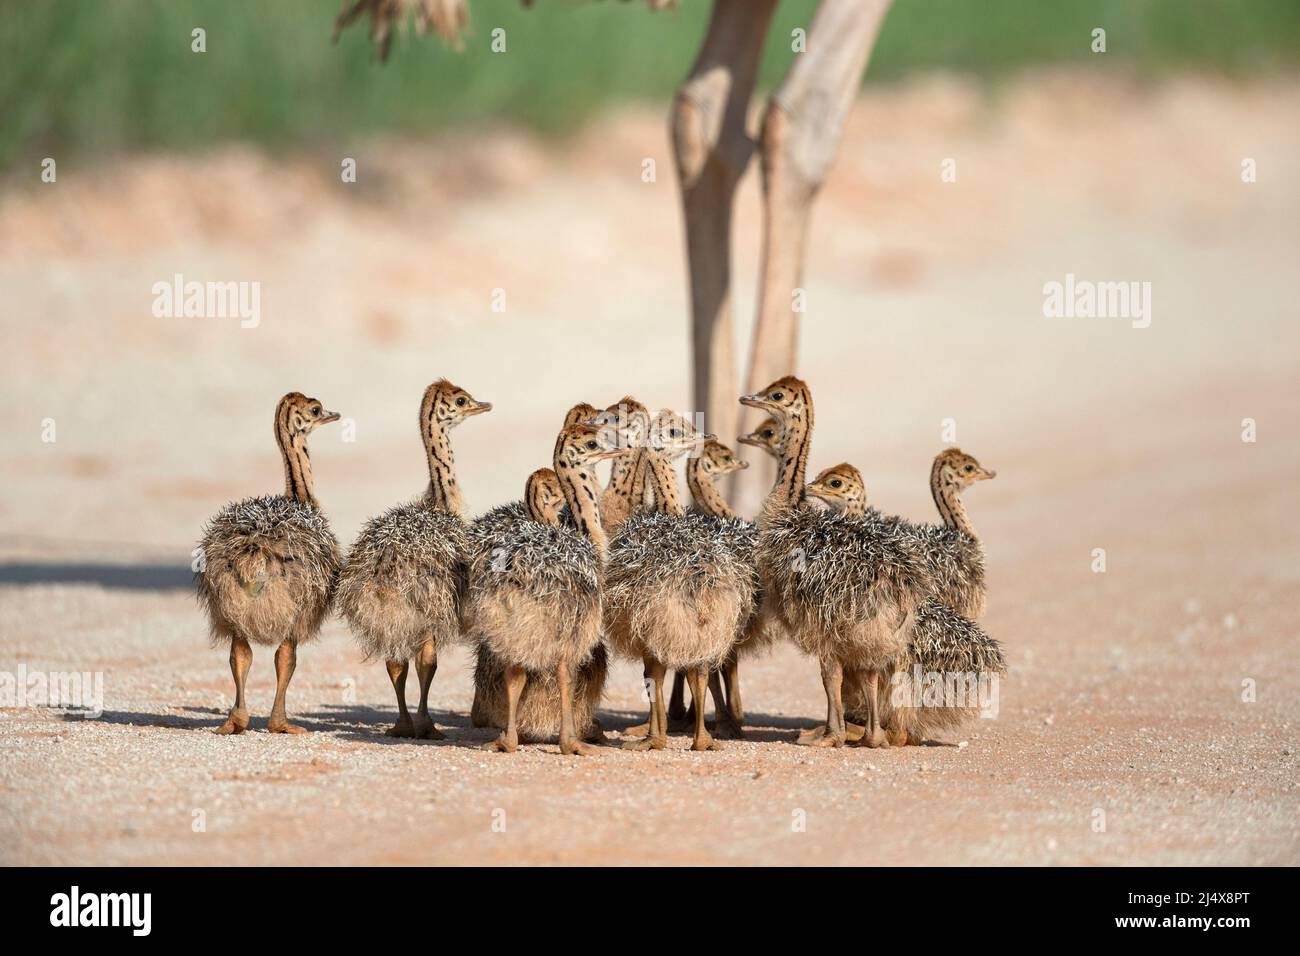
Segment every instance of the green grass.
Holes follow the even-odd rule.
[[[542,0],[526,11],[514,0],[480,0],[472,5],[471,31],[464,52],[451,52],[435,38],[400,37],[388,65],[374,63],[364,26],[351,28],[336,48],[329,43],[336,2],[322,0],[0,0],[0,167],[49,154],[93,154],[139,148],[193,149],[226,139],[309,146],[382,131],[416,132],[427,136],[457,125],[506,121],[561,135],[612,101],[644,98],[663,105],[689,67],[709,13],[706,0],[683,0],[677,13],[650,13],[641,2]],[[1154,75],[1186,67],[1240,75],[1294,69],[1300,59],[1300,1],[1277,0],[896,0],[868,71],[868,82],[893,79],[921,69],[940,68],[992,77],[1040,63],[1079,60],[1099,69],[1128,68]],[[783,0],[770,34],[761,82],[775,84],[790,62],[790,30],[807,23],[815,0]],[[1108,29],[1108,53],[1101,58],[1089,52],[1089,32],[1096,25]],[[507,29],[508,53],[489,52],[489,32],[498,25]],[[207,53],[191,53],[189,32],[198,25],[207,30]]]

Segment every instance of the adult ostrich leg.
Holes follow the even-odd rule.
[[[822,0],[809,27],[806,52],[796,55],[788,74],[769,99],[764,118],[760,145],[764,200],[763,235],[758,312],[752,340],[746,392],[753,393],[781,376],[797,373],[798,324],[793,301],[794,290],[802,286],[807,232],[814,201],[836,157],[847,115],[857,95],[869,56],[892,0]],[[734,473],[731,500],[741,514],[755,514],[774,478],[775,463],[762,455],[752,468]],[[758,424],[762,413],[748,412],[748,431]],[[736,432],[721,430],[722,420],[710,429],[726,436]]]
[[[734,193],[756,147],[746,128],[747,109],[754,87],[764,40],[777,0],[715,0],[704,40],[690,73],[678,91],[671,115],[671,131],[685,222],[692,320],[693,403],[695,411],[706,413],[705,428],[718,434],[733,435],[737,421],[736,386],[731,290],[731,234]]]
[[[672,137],[684,213],[691,295],[694,407],[707,415],[706,429],[722,435],[736,435],[736,368],[731,296],[731,224],[735,190],[756,147],[746,128],[746,114],[776,0],[715,0],[706,35],[692,70],[678,92],[672,115]],[[813,201],[832,163],[869,54],[892,0],[822,0],[810,24],[806,52],[800,53],[767,106],[761,140],[764,195],[763,246],[759,303],[747,382],[749,392],[795,370],[796,317],[792,310],[792,292],[801,284],[806,232]],[[335,35],[366,12],[371,16],[371,36],[381,60],[388,58],[393,27],[413,9],[418,30],[436,32],[455,45],[468,20],[468,0],[345,0],[335,23]],[[754,512],[774,477],[773,464],[763,459],[733,477],[733,505],[744,514]],[[653,9],[672,5],[672,0],[646,0]]]

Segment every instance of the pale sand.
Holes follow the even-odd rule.
[[[356,442],[322,431],[312,445],[320,497],[345,545],[367,516],[419,492],[424,477],[414,419],[422,387],[444,374],[498,408],[454,434],[472,512],[518,495],[527,472],[545,462],[565,406],[633,393],[653,405],[687,405],[684,253],[661,109],[616,116],[562,148],[506,133],[442,144],[358,144],[361,183],[339,185],[337,156],[274,158],[233,147],[208,156],[61,163],[56,186],[11,185],[0,197],[0,268],[5,334],[0,561],[0,670],[103,671],[106,713],[91,722],[48,708],[0,708],[0,863],[708,863],[1243,864],[1300,862],[1297,474],[1300,355],[1294,285],[1300,250],[1300,86],[1288,81],[1237,87],[1194,77],[1151,89],[1064,73],[1020,80],[989,101],[958,82],[933,81],[864,98],[814,219],[801,369],[819,399],[813,467],[853,460],[881,508],[933,521],[925,478],[945,418],[956,418],[958,442],[1000,474],[967,496],[991,569],[987,629],[1004,642],[1011,662],[996,720],[976,721],[951,739],[967,746],[816,752],[790,743],[825,712],[815,665],[788,647],[743,671],[751,737],[718,753],[621,753],[565,760],[546,744],[506,757],[472,748],[493,734],[468,728],[469,665],[462,649],[444,658],[432,694],[449,742],[394,742],[382,735],[394,709],[382,666],[363,665],[338,620],[301,657],[289,710],[315,733],[294,739],[264,733],[273,680],[270,654],[257,652],[250,687],[255,730],[240,739],[212,736],[232,693],[223,653],[210,649],[187,580],[189,555],[204,520],[227,499],[279,489],[270,413],[281,392],[301,388],[356,419]],[[263,323],[151,317],[152,284],[180,272],[193,279],[259,279]],[[1042,317],[1042,284],[1065,276],[1153,282],[1153,323]],[[758,233],[756,177],[740,196],[737,305],[741,334],[748,334]],[[644,708],[638,667],[618,665],[605,702],[607,725],[629,725]],[[1242,157],[1258,160],[1259,183],[1240,182]],[[658,159],[659,182],[640,182],[642,157]],[[939,183],[943,158],[958,160],[958,182]],[[1244,417],[1258,421],[1258,442],[1241,442]],[[41,443],[42,419],[56,420],[57,442]],[[1093,548],[1106,549],[1107,573],[1092,573]],[[496,287],[508,294],[505,314],[488,309]]]

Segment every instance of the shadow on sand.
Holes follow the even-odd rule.
[[[61,716],[65,722],[78,723],[95,723],[126,726],[149,727],[159,727],[167,729],[193,730],[207,728],[216,728],[225,718],[225,713],[206,708],[186,708],[186,710],[204,714],[202,717],[127,711],[104,710],[99,717],[90,718],[76,712],[65,712]]]
[[[61,584],[92,584],[112,589],[159,591],[194,590],[194,577],[188,566],[155,564],[27,563],[2,563],[0,567],[0,585]]]
[[[351,705],[326,705],[316,711],[290,712],[288,719],[312,732],[329,734],[343,739],[383,745],[411,745],[475,747],[495,739],[500,731],[495,728],[474,728],[468,715],[442,710],[430,711],[436,725],[448,738],[435,740],[389,737],[386,732],[396,720],[396,709]],[[75,711],[60,715],[65,722],[95,722],[124,726],[149,727],[190,731],[212,731],[224,721],[227,712],[217,708],[185,707],[186,715],[107,710],[93,720]],[[797,743],[800,733],[817,725],[813,720],[755,713],[746,716],[744,743]],[[612,747],[624,742],[627,729],[644,721],[644,714],[627,711],[598,711],[597,715]],[[251,713],[249,733],[266,732],[267,715]],[[956,747],[953,743],[928,739],[922,747]]]

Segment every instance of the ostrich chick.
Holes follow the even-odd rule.
[[[787,375],[756,394],[741,397],[742,404],[765,410],[780,422],[781,444],[778,475],[760,513],[759,561],[763,590],[763,615],[777,618],[804,651],[819,661],[827,702],[827,733],[809,742],[818,746],[842,746],[846,741],[842,688],[846,672],[861,672],[869,708],[860,744],[870,747],[889,746],[876,705],[880,676],[887,675],[905,644],[904,624],[933,587],[931,569],[910,549],[907,537],[893,523],[850,518],[806,507],[806,465],[815,422],[812,393],[803,381]]]
[[[863,517],[866,513],[867,494],[864,481],[858,469],[851,464],[842,463],[825,469],[811,482],[807,485],[807,494],[823,502],[832,510],[855,517]]]
[[[968,701],[939,698],[938,703],[927,703],[911,684],[914,672],[941,677],[946,688],[960,677],[963,692],[969,689],[970,675],[1003,674],[1007,668],[999,642],[988,636],[980,626],[933,597],[921,604],[907,626],[908,647],[895,664],[890,682],[881,686],[879,704],[890,745],[920,744],[937,732],[952,729],[978,712]],[[823,501],[830,509],[853,518],[866,518],[867,493],[859,471],[847,463],[825,469],[807,488],[808,494]],[[955,475],[969,475],[972,482],[992,475],[967,456],[947,450],[938,457],[950,465]],[[866,708],[862,687],[845,677],[846,710],[852,713]],[[904,702],[922,698],[919,707],[905,703],[895,707],[889,690],[896,685]],[[805,740],[824,732],[824,726],[805,735]],[[964,466],[973,463],[969,473]]]
[[[714,483],[719,476],[748,468],[748,463],[737,457],[733,450],[716,440],[706,441],[700,454],[687,460],[686,475],[693,511],[729,523],[720,530],[724,540],[736,546],[738,559],[755,566],[757,532],[754,525],[739,518]],[[709,686],[714,702],[717,735],[725,739],[743,737],[743,709],[740,696],[738,658],[742,647],[753,650],[757,645],[757,617],[753,615],[745,622],[721,668],[710,671]],[[685,710],[683,697],[684,673],[676,671],[668,711],[669,730],[683,729],[694,722],[693,703],[690,711]]]
[[[667,743],[667,720],[663,698],[663,679],[668,668],[687,672],[696,708],[692,750],[719,749],[704,724],[705,690],[710,669],[720,666],[735,643],[740,628],[752,612],[755,577],[753,567],[737,558],[738,548],[726,538],[729,526],[739,535],[741,522],[727,522],[684,510],[669,458],[688,451],[714,436],[701,435],[679,415],[661,412],[652,425],[649,445],[636,452],[648,466],[655,496],[655,511],[635,514],[627,519],[612,542],[606,578],[606,630],[611,646],[624,656],[642,661],[652,703],[646,738],[628,743],[631,749],[663,749]]]
[[[529,475],[523,501],[496,509],[475,522],[471,529],[472,539],[485,542],[490,551],[496,549],[503,537],[514,534],[513,526],[523,519],[550,528],[560,528],[562,511],[566,503],[561,485],[553,469],[542,468]],[[560,727],[560,696],[556,675],[548,671],[533,671],[528,674],[516,707],[516,726],[520,742],[535,742],[556,737]],[[474,673],[475,693],[471,717],[474,726],[505,728],[508,722],[505,665],[480,640]],[[598,644],[587,661],[576,669],[572,689],[574,723],[585,742],[604,742],[604,735],[594,715],[602,695],[608,668],[607,654],[603,644]],[[566,425],[589,419],[599,411],[589,406],[575,406]],[[505,551],[498,551],[498,560]]]
[[[352,548],[340,579],[338,603],[367,659],[383,658],[399,706],[397,723],[386,732],[393,737],[444,739],[428,714],[428,695],[437,667],[438,652],[459,638],[465,554],[468,545],[449,432],[468,418],[491,411],[491,404],[477,401],[463,389],[441,378],[427,387],[420,403],[419,425],[426,452],[430,482],[423,496],[411,503],[392,508],[366,523]],[[406,707],[405,687],[411,657],[415,658],[420,694],[417,716],[413,721]]]
[[[622,449],[610,446],[602,429],[590,424],[574,424],[563,429],[554,451],[555,470],[573,526],[552,526],[533,520],[520,523],[490,546],[484,540],[475,548],[470,570],[470,615],[477,636],[504,666],[507,710],[505,731],[485,748],[513,753],[519,745],[518,703],[530,671],[554,671],[560,698],[559,746],[562,754],[584,754],[591,751],[577,737],[571,695],[574,670],[586,662],[600,643],[602,567],[606,545],[598,507],[599,485],[595,477],[595,463],[622,454]]]
[[[779,456],[781,445],[781,429],[780,422],[775,417],[768,417],[755,430],[746,435],[739,436],[737,441],[742,444],[757,448],[774,458]]]
[[[317,426],[339,420],[340,414],[325,410],[319,401],[294,391],[284,396],[277,405],[274,427],[285,470],[285,494],[250,498],[228,505],[211,520],[200,543],[203,565],[195,578],[200,602],[208,614],[212,642],[230,645],[230,663],[235,685],[235,700],[226,721],[215,731],[220,735],[241,734],[249,727],[244,687],[252,659],[251,644],[278,647],[274,656],[277,686],[268,726],[270,733],[304,733],[305,729],[287,721],[285,710],[287,688],[295,670],[298,646],[314,638],[330,608],[340,566],[339,547],[315,497],[306,439]]]

